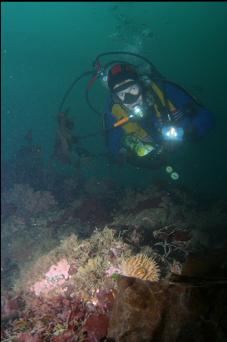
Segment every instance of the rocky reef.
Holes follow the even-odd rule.
[[[225,308],[227,307],[227,256],[227,249],[225,248],[212,253],[208,253],[205,261],[203,256],[198,255],[185,264],[181,275],[172,274],[170,278],[156,282],[152,282],[146,281],[136,278],[120,276],[117,283],[117,291],[108,328],[108,335],[111,340],[116,342],[153,341],[224,341],[227,335],[226,322],[227,324],[227,312]],[[208,261],[210,258],[215,266],[215,273]],[[198,276],[198,264],[202,275]],[[220,263],[218,255],[223,257]]]
[[[227,334],[227,297],[227,244],[226,227],[227,217],[226,203],[222,201],[202,201],[193,197],[185,190],[176,187],[169,189],[153,185],[146,189],[121,189],[107,182],[98,183],[90,179],[72,200],[71,193],[68,202],[59,203],[50,191],[35,190],[27,184],[16,184],[10,189],[3,193],[2,234],[2,261],[1,265],[2,283],[2,326],[1,335],[2,341],[36,342],[43,341],[59,342],[64,341],[74,342],[123,341],[225,341]]]

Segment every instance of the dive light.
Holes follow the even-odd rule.
[[[168,126],[166,126],[162,128],[162,135],[164,139],[164,140],[175,141],[182,141],[184,133],[184,131],[182,127]]]
[[[137,105],[130,111],[130,113],[129,117],[132,119],[140,119],[144,117],[144,112],[141,106]]]

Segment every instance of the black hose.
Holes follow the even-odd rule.
[[[65,102],[72,89],[78,81],[80,81],[83,77],[93,74],[94,71],[88,71],[86,72],[85,72],[79,76],[79,77],[74,80],[65,93],[63,98],[59,107],[59,113],[61,112]]]
[[[93,63],[94,68],[96,66],[99,59],[104,56],[113,55],[121,54],[130,55],[136,57],[137,57],[143,60],[148,64],[150,65],[153,70],[154,71],[158,74],[159,74],[158,70],[156,68],[147,58],[135,53],[122,51],[118,51],[116,52],[112,52],[102,53],[98,55]]]
[[[96,109],[94,107],[91,103],[89,97],[89,90],[90,89],[86,88],[85,93],[85,98],[87,103],[91,110],[92,110],[97,114],[100,116],[104,115],[103,114],[103,113],[100,112]]]

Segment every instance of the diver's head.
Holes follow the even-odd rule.
[[[141,87],[138,75],[135,69],[130,66],[132,65],[124,64],[116,64],[109,70],[108,75],[108,85],[110,90],[117,100],[130,110],[132,110],[134,107],[142,104],[142,87]]]

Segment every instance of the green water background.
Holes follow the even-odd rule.
[[[180,184],[189,186],[192,191],[211,194],[215,197],[226,197],[227,181],[227,113],[226,109],[227,75],[227,3],[223,2],[100,2],[19,2],[6,2],[1,4],[2,34],[1,33],[2,99],[1,109],[2,117],[2,160],[11,158],[24,142],[24,135],[31,128],[34,141],[41,145],[47,160],[53,149],[58,108],[65,91],[74,78],[90,68],[97,54],[104,52],[124,50],[137,52],[150,59],[163,75],[184,87],[215,113],[216,127],[200,144],[186,144],[171,160],[171,164],[180,174]],[[83,80],[72,92],[67,101],[77,134],[86,134],[102,127],[102,120],[88,108],[84,98],[84,90],[87,80]],[[122,184],[150,186],[156,178],[171,181],[164,169],[154,172],[129,167],[111,168],[112,174],[117,182]],[[100,179],[109,175],[109,167],[106,159],[98,159],[83,170],[88,177]],[[103,109],[107,91],[100,83],[95,85],[91,95],[93,103],[99,110]],[[85,141],[84,146],[92,152],[106,152],[103,137]]]

